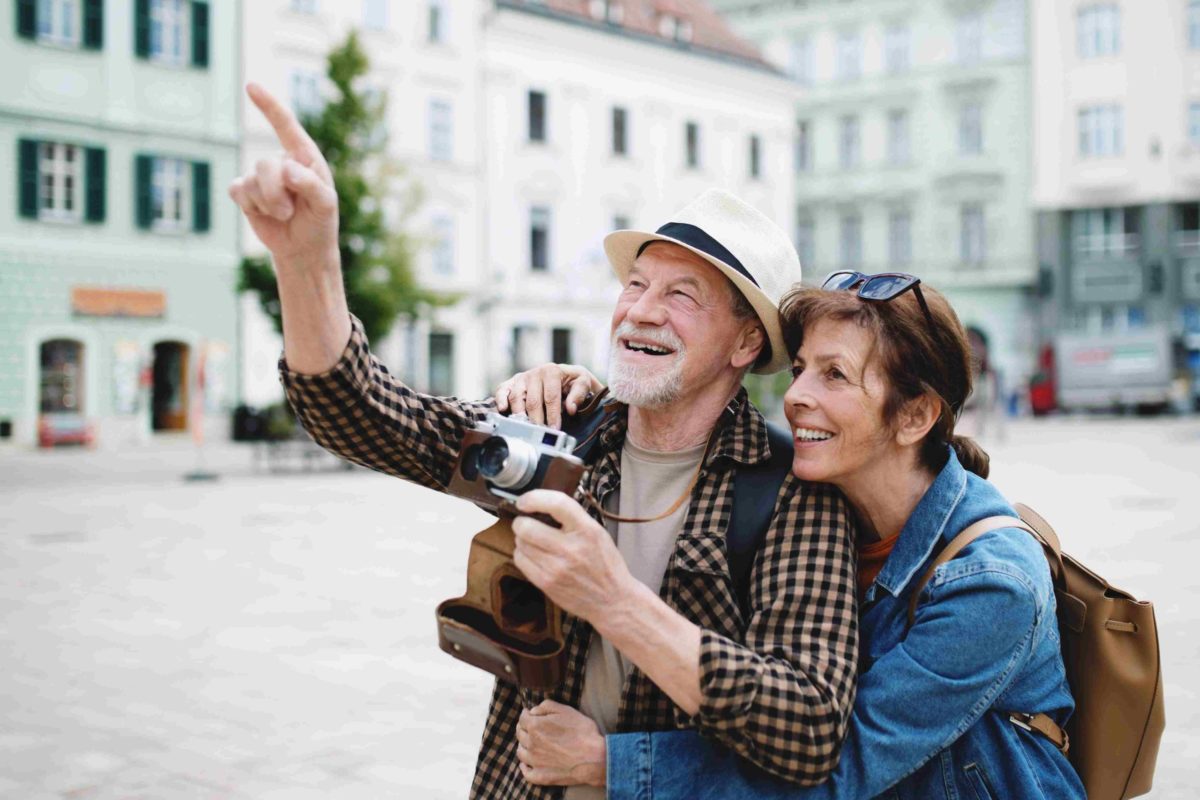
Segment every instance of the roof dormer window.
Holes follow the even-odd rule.
[[[675,14],[664,13],[659,16],[659,32],[661,36],[679,42],[690,42],[692,38],[692,26],[689,21]]]
[[[622,23],[624,15],[621,0],[590,0],[589,7],[590,13],[593,18],[614,25],[618,25]]]

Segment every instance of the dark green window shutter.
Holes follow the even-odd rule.
[[[206,162],[193,162],[192,168],[193,230],[199,232],[209,231],[210,227],[210,165]]]
[[[153,220],[152,183],[152,171],[153,157],[146,155],[137,155],[136,160],[135,178],[136,182],[135,192],[136,202],[136,225],[142,229],[150,229]]]
[[[103,0],[84,0],[83,7],[83,46],[88,49],[99,50],[103,48]]]
[[[19,212],[21,217],[34,219],[38,218],[38,174],[39,170],[38,159],[39,141],[22,139],[19,142]]]
[[[16,25],[18,35],[23,38],[32,39],[36,38],[36,0],[16,0]]]
[[[192,66],[206,68],[209,62],[209,3],[198,0],[193,0],[191,4]]]
[[[141,58],[148,58],[150,51],[150,19],[149,0],[136,0],[134,17],[135,31],[135,54]]]
[[[106,154],[103,148],[86,148],[85,165],[86,171],[85,190],[86,194],[85,207],[85,218],[88,223],[99,223],[104,221],[106,214]]]

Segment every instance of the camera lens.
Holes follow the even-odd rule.
[[[525,442],[500,436],[491,436],[480,447],[478,462],[479,472],[488,481],[501,488],[513,490],[523,488],[535,474],[539,456],[532,446]]]

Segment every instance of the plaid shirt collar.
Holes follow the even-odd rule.
[[[705,464],[710,467],[717,463],[720,458],[743,464],[756,464],[770,458],[770,452],[765,419],[749,400],[746,389],[742,386],[722,411],[716,426],[716,437]],[[603,454],[620,452],[627,432],[627,421],[628,406],[614,402],[615,412],[599,426],[598,440],[599,450]],[[601,454],[594,462],[598,463],[605,457]]]

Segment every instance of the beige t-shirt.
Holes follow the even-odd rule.
[[[704,455],[705,444],[684,451],[666,452],[645,450],[626,440],[622,453],[620,489],[605,503],[611,513],[615,504],[619,517],[653,518],[667,510],[688,487]],[[690,497],[675,513],[661,520],[644,523],[619,523],[608,520],[606,525],[632,574],[655,592],[659,590],[678,535],[682,529],[690,503]],[[633,666],[619,651],[596,633],[589,646],[580,710],[596,722],[604,735],[617,730],[619,706],[625,681]],[[592,787],[576,786],[567,788],[565,800],[604,800],[605,790]]]

